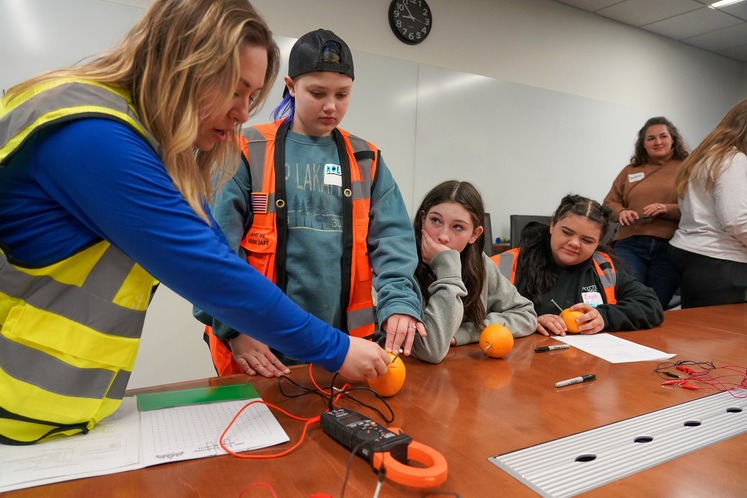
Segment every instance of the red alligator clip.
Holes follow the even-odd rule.
[[[690,368],[683,365],[677,365],[676,368],[677,369],[681,371],[683,371],[691,375],[695,373],[695,371]]]

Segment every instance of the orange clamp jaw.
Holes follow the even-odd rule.
[[[413,467],[399,462],[388,452],[380,452],[374,453],[372,463],[377,470],[384,466],[386,471],[386,478],[403,485],[420,488],[436,487],[446,481],[448,468],[446,460],[442,454],[432,448],[420,443],[413,441],[408,445],[407,458],[423,465],[425,467]]]

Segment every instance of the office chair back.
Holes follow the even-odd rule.
[[[538,222],[550,226],[551,216],[533,215],[510,215],[510,243],[512,248],[518,247],[520,241],[522,229],[531,222]]]
[[[483,234],[484,238],[484,246],[483,250],[487,256],[493,256],[493,241],[491,220],[490,213],[485,213],[484,218],[483,226],[484,230]]]

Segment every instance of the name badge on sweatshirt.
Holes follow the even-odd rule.
[[[599,305],[603,304],[602,295],[598,292],[582,292],[582,298],[583,302],[593,307],[597,307]]]
[[[342,179],[341,166],[339,165],[329,163],[325,164],[324,179],[324,185],[328,185],[342,187]]]
[[[636,173],[628,174],[628,180],[630,183],[634,183],[640,181],[645,178],[645,174],[642,172],[638,172]]]

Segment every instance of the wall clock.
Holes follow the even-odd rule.
[[[392,0],[389,7],[388,13],[389,23],[392,30],[398,39],[405,43],[413,45],[420,43],[425,40],[430,33],[433,25],[433,19],[431,10],[425,0]]]

